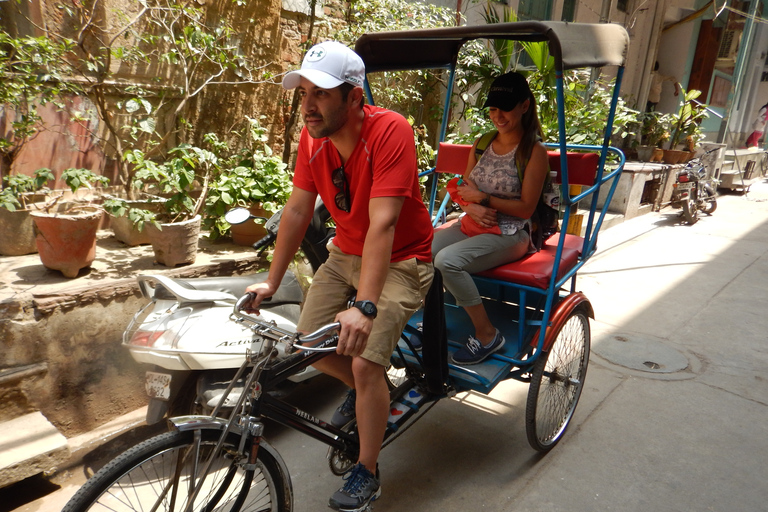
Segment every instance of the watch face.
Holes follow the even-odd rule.
[[[377,312],[376,306],[370,301],[363,301],[355,303],[355,306],[362,312],[367,316],[375,316]]]

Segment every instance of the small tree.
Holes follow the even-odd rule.
[[[66,57],[71,53],[73,46],[70,40],[57,41],[42,37],[13,37],[5,31],[0,31],[0,112],[0,169],[10,174],[18,155],[27,142],[33,139],[44,128],[37,109],[50,103],[62,108],[65,95],[79,93],[81,89],[79,85],[66,80],[68,66]]]

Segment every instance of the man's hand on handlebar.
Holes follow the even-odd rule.
[[[272,286],[269,282],[264,282],[251,285],[245,289],[246,293],[250,294],[251,300],[245,303],[242,308],[246,313],[259,314],[259,308],[261,303],[265,300],[273,296],[276,291],[276,287]]]
[[[360,355],[364,350],[373,325],[373,319],[365,315],[356,308],[352,308],[343,311],[337,314],[335,321],[341,324],[339,331],[339,339],[336,352],[340,355],[355,357]]]

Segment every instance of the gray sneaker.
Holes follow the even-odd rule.
[[[505,342],[504,338],[496,328],[496,333],[494,338],[488,346],[483,346],[481,342],[473,336],[469,336],[469,340],[465,346],[454,353],[452,359],[454,363],[462,365],[476,364],[481,362],[495,352],[502,348]]]
[[[356,391],[351,388],[348,392],[344,402],[337,408],[332,417],[331,424],[336,427],[340,428],[350,422],[355,417]]]
[[[378,466],[374,476],[363,464],[358,463],[345,473],[344,477],[345,483],[340,489],[333,494],[329,501],[329,508],[343,512],[362,512],[368,507],[370,503],[376,500],[381,494],[380,480]]]

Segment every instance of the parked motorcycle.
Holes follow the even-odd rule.
[[[157,275],[143,275],[138,277],[141,293],[151,301],[136,314],[123,335],[123,343],[137,362],[153,366],[146,374],[146,391],[150,398],[146,420],[147,424],[158,423],[165,415],[211,414],[230,382],[238,378],[233,392],[221,406],[225,409],[236,402],[243,385],[236,374],[247,350],[258,352],[264,339],[231,317],[233,305],[245,292],[247,286],[264,280],[268,276],[265,272],[248,276],[180,279]],[[280,328],[294,332],[304,295],[294,274],[287,272],[274,296],[261,305],[261,317]],[[302,249],[314,271],[328,258],[326,245],[336,231],[326,224],[331,215],[318,199],[313,219],[302,242]],[[255,250],[263,251],[276,240],[282,210],[264,221],[267,235],[253,245]],[[317,370],[309,367],[291,378],[278,392],[285,393],[298,383],[317,375]],[[232,224],[257,220],[244,207],[229,211],[225,218]]]
[[[671,199],[672,206],[682,209],[682,213],[687,223],[691,225],[697,222],[699,211],[711,215],[717,208],[716,192],[717,180],[710,176],[706,166],[702,164],[700,156],[688,162],[685,168],[678,173]],[[719,150],[716,148],[704,154]]]

